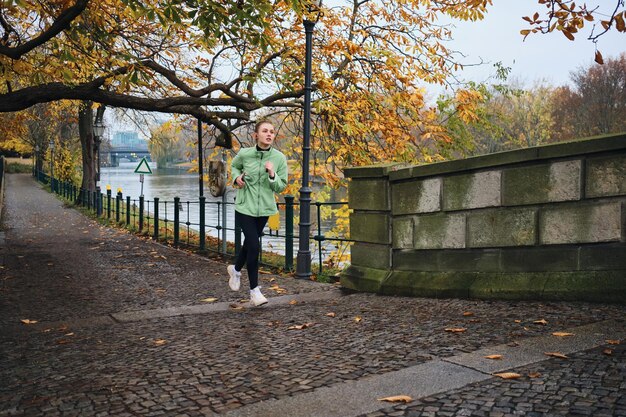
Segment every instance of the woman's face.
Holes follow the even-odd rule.
[[[270,123],[262,123],[254,134],[257,143],[260,148],[265,149],[269,148],[272,144],[275,137],[275,133],[273,125]]]

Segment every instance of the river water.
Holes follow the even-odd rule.
[[[159,217],[164,218],[166,210],[168,220],[173,220],[174,197],[179,197],[183,208],[179,215],[181,223],[189,223],[189,229],[199,230],[199,181],[198,174],[176,169],[157,170],[155,162],[149,162],[153,174],[144,174],[143,193],[145,201],[150,201],[148,208],[152,214],[155,196],[159,198]],[[101,167],[101,179],[100,186],[104,191],[108,185],[114,195],[120,187],[124,198],[130,196],[132,200],[138,200],[141,193],[140,175],[133,172],[137,168],[138,162],[120,162],[118,167]],[[223,224],[221,208],[218,209],[218,202],[226,201],[226,227],[234,229],[234,198],[236,193],[234,189],[227,188],[226,197],[213,197],[210,193],[205,181],[204,194],[207,203],[205,213],[206,235],[223,238],[223,231],[219,232],[217,228],[218,222]],[[285,245],[284,237],[270,236],[268,227],[262,242],[264,249],[283,254]],[[314,264],[319,258],[318,243],[311,238],[311,250]],[[312,236],[317,234],[316,211],[314,208],[311,213],[312,224],[311,229]],[[279,234],[284,236],[284,210],[280,210],[281,215]],[[334,248],[331,242],[326,242],[321,251],[323,256],[330,250]],[[234,230],[226,230],[226,240],[234,243]],[[331,222],[322,222],[322,234],[333,226]],[[298,249],[298,239],[294,238],[294,257]],[[294,234],[298,235],[298,223],[294,227]],[[293,209],[297,215],[298,210],[297,206]],[[181,229],[186,226],[181,224]]]

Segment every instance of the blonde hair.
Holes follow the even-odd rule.
[[[259,120],[261,121],[257,121],[254,128],[254,132],[257,133],[258,133],[260,126],[264,124],[268,124],[274,127],[273,123],[267,120]]]

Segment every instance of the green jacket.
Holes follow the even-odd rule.
[[[288,179],[288,168],[286,158],[281,152],[273,148],[266,151],[258,151],[255,146],[241,149],[232,161],[231,166],[231,172],[233,184],[237,177],[244,173],[245,185],[237,191],[235,210],[240,213],[255,217],[270,216],[277,212],[277,208],[274,193],[280,193],[286,188]],[[270,180],[269,176],[265,169],[266,161],[271,161],[274,167],[275,175],[274,180]]]

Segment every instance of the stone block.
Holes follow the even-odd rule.
[[[501,171],[497,170],[445,177],[443,180],[443,209],[447,211],[499,206],[501,203]]]
[[[432,178],[423,180],[415,180],[392,184],[392,211],[393,215],[397,215],[432,212],[439,211],[441,208],[440,202],[441,196],[441,186],[442,182],[441,178]]]
[[[535,272],[558,271],[578,271],[579,253],[580,248],[577,246],[538,246],[536,247],[506,248],[501,250],[501,271],[512,272]]]
[[[463,250],[441,250],[437,255],[439,270],[442,271],[468,272],[478,272],[482,273],[489,272],[496,272],[500,270],[500,249],[467,249]]]
[[[502,204],[506,206],[515,205],[524,205],[540,203],[579,200],[581,196],[581,160],[571,160],[531,166],[511,168],[503,171],[502,178]]]
[[[348,199],[350,208],[356,210],[374,210],[381,211],[390,210],[388,191],[388,181],[382,178],[376,179],[366,178],[368,179],[354,179],[349,183],[348,190]]]
[[[522,273],[490,273],[477,275],[476,279],[469,291],[469,296],[473,298],[488,299],[505,299],[536,300],[541,299],[545,283],[547,278],[544,274]]]
[[[543,291],[542,298],[548,300],[576,300],[598,302],[605,302],[626,304],[626,277],[623,270],[621,271],[590,271],[568,272],[554,272],[547,275],[546,283]]]
[[[393,269],[400,271],[419,271],[442,272],[492,272],[499,271],[500,258],[500,252],[496,249],[475,249],[473,250],[401,250],[393,251],[392,258]]]
[[[393,240],[392,247],[395,249],[407,249],[413,247],[413,242],[414,220],[412,217],[402,217],[398,218],[393,218],[392,222],[393,228]]]
[[[465,214],[458,213],[441,213],[433,215],[416,216],[414,219],[414,238],[413,247],[417,249],[465,248],[465,233],[466,225]]]
[[[373,213],[355,212],[350,214],[350,228],[351,238],[356,241],[372,243],[391,244],[389,215],[385,213]]]
[[[621,202],[595,202],[584,204],[568,204],[544,208],[540,211],[539,220],[539,239],[541,244],[567,244],[601,242],[619,241],[622,235]]]
[[[340,283],[342,287],[358,291],[378,293],[382,283],[389,275],[389,271],[350,265],[340,275]]]
[[[443,272],[401,272],[393,271],[381,284],[379,292],[386,295],[395,295],[421,297],[444,298],[469,298],[469,290],[476,278],[476,274],[470,274]]]
[[[487,247],[527,246],[536,244],[536,209],[532,208],[510,208],[506,209],[499,209],[485,210],[469,213],[467,217],[468,226],[467,247],[471,247],[476,248]]]
[[[392,264],[394,270],[405,271],[439,271],[438,259],[437,255],[439,251],[425,250],[409,250],[406,249],[402,250],[394,250],[392,254]]]
[[[587,160],[585,192],[587,198],[607,196],[626,195],[626,155],[622,154],[603,157],[591,158]]]
[[[351,264],[356,266],[379,269],[389,269],[391,265],[391,248],[387,245],[381,245],[355,242],[351,248]]]
[[[624,278],[626,281],[626,243],[613,243],[609,244],[603,244],[585,245],[580,247],[579,264],[579,270],[622,270],[624,273]]]

